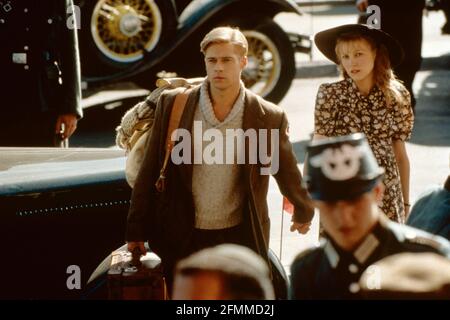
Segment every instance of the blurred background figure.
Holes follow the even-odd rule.
[[[389,34],[399,41],[405,53],[405,57],[402,63],[394,68],[395,74],[404,84],[410,93],[411,97],[411,103],[414,111],[416,100],[413,91],[412,86],[416,72],[420,69],[422,58],[421,54],[422,40],[422,17],[425,6],[425,0],[357,0],[356,5],[359,11],[363,13],[360,17],[359,22],[365,24],[367,16],[364,14],[368,6],[372,5],[376,5],[380,7],[381,15],[381,29]]]
[[[263,258],[247,247],[233,244],[224,244],[217,246],[201,250],[182,260],[178,263],[175,271],[173,293],[173,300],[270,300],[274,299],[274,292],[268,267]]]
[[[359,282],[361,289],[362,297],[370,299],[450,299],[450,260],[435,253],[400,253],[400,254],[389,256],[377,262],[371,266],[363,273]]]
[[[446,20],[445,24],[442,26],[441,30],[442,34],[450,34],[450,0],[427,0],[426,3],[426,8],[429,12],[430,11],[442,10],[445,16]]]
[[[450,174],[446,180],[443,186],[438,186],[433,188],[421,196],[417,202],[414,205],[406,224],[443,237],[450,240]]]
[[[75,20],[72,0],[52,0],[44,1],[22,0],[20,1],[3,1],[0,10],[0,33],[2,41],[2,47],[0,51],[0,69],[4,77],[0,90],[2,110],[2,116],[0,122],[0,146],[59,146],[61,141],[70,137],[76,128],[78,119],[82,118],[80,82],[80,69],[76,29],[72,24]]]

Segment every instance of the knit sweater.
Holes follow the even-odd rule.
[[[203,147],[196,150],[205,151],[202,155],[209,154],[216,157],[217,161],[210,164],[205,163],[205,158],[201,156],[201,164],[193,164],[192,190],[195,208],[195,227],[201,229],[222,229],[232,227],[238,225],[242,220],[242,215],[244,203],[244,188],[242,182],[243,167],[237,163],[237,149],[234,150],[234,158],[233,164],[226,164],[226,153],[232,150],[226,150],[226,129],[242,129],[244,110],[244,87],[242,83],[240,93],[230,112],[224,121],[220,121],[216,118],[209,95],[208,88],[208,83],[206,80],[201,87],[199,103],[195,112],[194,119],[194,126],[202,126],[203,135],[205,130],[214,129],[220,130],[223,149],[223,151],[215,150],[218,153],[208,151],[207,147],[214,142],[214,138],[209,141],[205,141],[200,137],[195,137],[196,131],[194,130],[192,142],[203,141]]]

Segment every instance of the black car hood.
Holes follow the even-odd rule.
[[[95,183],[108,183],[119,180],[125,180],[124,170],[125,166],[125,154],[123,150],[114,149],[74,148],[63,149],[55,148],[0,148],[0,195],[9,195],[34,192],[38,192],[50,189],[57,189]]]

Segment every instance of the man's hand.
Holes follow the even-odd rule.
[[[292,226],[291,224],[290,231],[292,232],[296,231],[300,233],[301,234],[305,234],[309,231],[311,226],[311,222],[303,223],[299,223],[292,221]]]
[[[61,134],[61,138],[64,139],[68,138],[73,134],[76,129],[77,125],[77,119],[76,115],[72,114],[66,114],[58,116],[56,123],[55,130],[55,134]],[[64,124],[64,131],[62,131],[62,124]]]
[[[365,12],[369,4],[368,5],[368,0],[357,0],[356,5],[357,9],[361,12]]]
[[[132,242],[128,242],[128,244],[127,248],[129,252],[133,252],[133,250],[137,247],[138,247],[141,254],[144,255],[146,254],[146,249],[143,241],[137,241],[139,242],[130,241]]]

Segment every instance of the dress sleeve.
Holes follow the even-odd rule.
[[[401,93],[403,100],[401,103],[396,103],[394,106],[393,124],[392,127],[394,132],[392,138],[394,140],[400,140],[404,141],[409,140],[411,135],[414,122],[414,116],[411,105],[411,100],[409,92],[406,89],[402,88]]]
[[[319,88],[317,93],[316,100],[314,116],[314,122],[315,124],[314,133],[325,136],[333,136],[334,129],[335,125],[335,120],[333,115],[332,100],[330,97],[331,96],[327,89],[328,85],[323,83]]]

